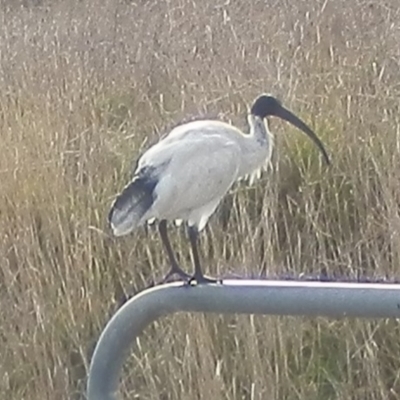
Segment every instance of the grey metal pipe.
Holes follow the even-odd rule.
[[[109,322],[102,333],[96,347],[91,361],[87,389],[89,400],[115,400],[123,363],[133,342],[146,326],[161,316],[181,311],[231,314],[289,315],[345,317],[384,318],[400,318],[400,284],[320,282],[313,281],[257,280],[224,280],[222,284],[213,284],[189,286],[179,282],[162,285],[144,291],[131,299],[119,309]]]

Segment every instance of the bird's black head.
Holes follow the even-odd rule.
[[[275,116],[280,118],[292,124],[301,130],[310,137],[310,138],[318,147],[322,153],[328,165],[330,162],[329,157],[322,143],[315,133],[299,118],[281,104],[279,100],[269,95],[264,94],[258,97],[255,101],[251,108],[251,114],[255,116],[259,117],[263,119],[269,116]]]
[[[282,106],[279,100],[269,95],[260,95],[255,101],[251,108],[251,114],[259,117],[263,119],[270,115],[276,116]]]

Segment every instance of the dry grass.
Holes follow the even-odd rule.
[[[210,273],[317,273],[323,268],[335,275],[399,276],[400,236],[399,196],[400,166],[399,150],[400,118],[400,14],[396,0],[377,3],[358,0],[224,2],[179,0],[172,2],[117,1],[2,1],[0,15],[0,179],[1,334],[0,397],[4,399],[81,399],[92,346],[115,307],[115,299],[133,286],[139,291],[151,278],[162,276],[166,268],[160,243],[152,229],[117,241],[100,232],[106,229],[105,218],[111,199],[127,180],[134,158],[167,128],[187,115],[212,114],[244,127],[247,104],[262,91],[274,93],[313,126],[331,151],[335,165],[328,171],[314,147],[290,128],[274,121],[271,128],[278,133],[273,167],[256,187],[239,186],[212,220],[203,241],[203,257]],[[125,371],[123,386],[126,398],[155,399],[394,399],[400,398],[400,364],[399,325],[394,321],[379,321],[199,316],[178,315],[150,326]],[[179,230],[172,236],[184,264],[189,268],[188,245]],[[229,214],[229,201],[235,205]]]

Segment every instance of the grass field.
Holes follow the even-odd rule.
[[[371,2],[357,0],[289,1],[174,1],[158,2],[111,0],[98,1],[2,0],[0,12],[0,231],[0,337],[0,399],[82,399],[88,365],[93,347],[123,293],[144,288],[150,280],[161,277],[168,269],[157,233],[151,228],[117,240],[110,237],[106,222],[109,204],[130,176],[135,158],[169,128],[187,116],[210,115],[246,128],[247,105],[261,92],[273,93],[311,125],[326,144],[334,164],[328,169],[311,143],[289,125],[273,120],[270,126],[277,136],[272,166],[256,186],[237,185],[212,219],[202,238],[203,263],[209,274],[318,274],[323,268],[333,276],[356,277],[360,275],[400,277],[400,13],[397,1]],[[149,326],[125,368],[121,392],[129,399],[308,399],[400,399],[400,328],[397,321],[340,320],[266,317],[177,315]],[[174,228],[170,235],[186,269],[191,269],[187,240],[182,230]]]

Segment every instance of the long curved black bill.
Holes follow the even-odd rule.
[[[303,131],[314,143],[318,147],[322,154],[325,160],[328,165],[330,164],[330,159],[324,146],[320,139],[317,136],[305,123],[291,112],[282,106],[280,106],[273,111],[276,111],[272,114],[290,123],[295,126],[299,129]]]

